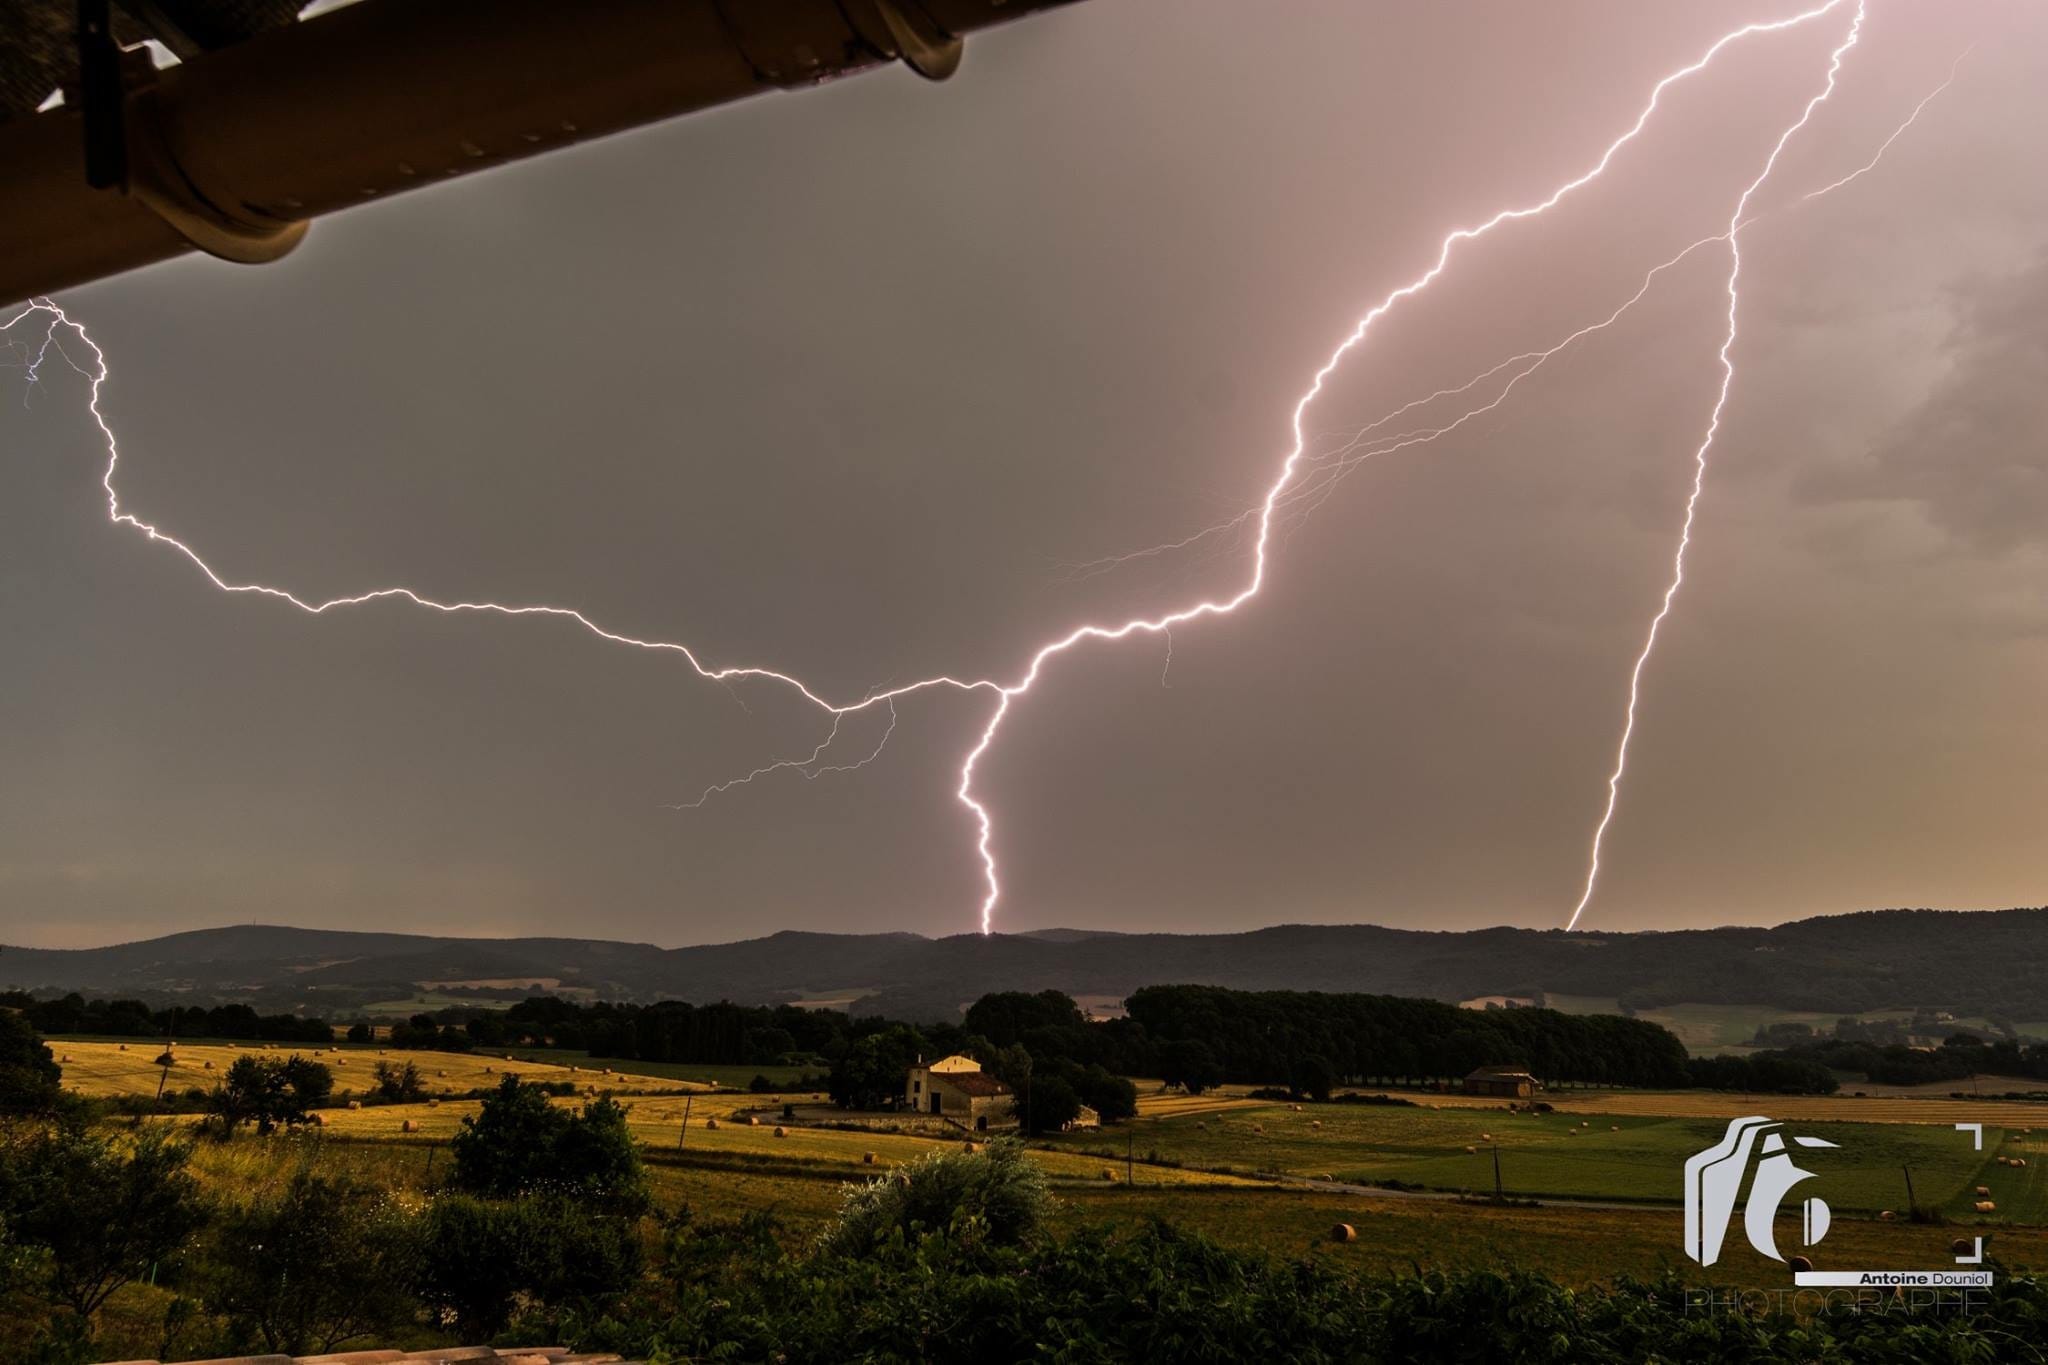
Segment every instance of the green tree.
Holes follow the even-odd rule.
[[[43,1252],[39,1259],[51,1298],[88,1323],[115,1291],[162,1263],[175,1260],[209,1216],[196,1181],[187,1169],[192,1149],[159,1127],[144,1127],[125,1142],[68,1121],[32,1137],[11,1160],[0,1188],[0,1213],[20,1246]]]
[[[23,1115],[47,1113],[57,1105],[61,1092],[61,1069],[38,1033],[22,1015],[12,1010],[0,1009],[0,1114]]]
[[[557,1139],[569,1127],[570,1113],[551,1104],[545,1092],[508,1074],[484,1101],[477,1116],[465,1118],[451,1142],[455,1188],[486,1196],[509,1197],[543,1186],[553,1175]]]
[[[419,1265],[419,1227],[384,1190],[346,1177],[324,1177],[301,1170],[278,1195],[231,1211],[215,1226],[204,1293],[207,1304],[269,1352],[294,1355],[332,1352],[350,1339],[388,1332],[408,1322],[417,1307],[411,1291]]]
[[[879,1108],[902,1095],[906,1076],[924,1044],[916,1032],[902,1025],[857,1039],[832,1066],[827,1085],[834,1102],[843,1107],[859,1109]]]
[[[1094,1109],[1102,1123],[1115,1123],[1134,1117],[1137,1112],[1137,1094],[1135,1085],[1127,1078],[1114,1075],[1101,1066],[1091,1066],[1074,1073],[1071,1081],[1081,1102]]]
[[[1335,1069],[1328,1059],[1318,1054],[1310,1054],[1299,1059],[1295,1064],[1291,1087],[1297,1095],[1304,1095],[1316,1101],[1327,1101],[1336,1083]]]
[[[381,1059],[373,1066],[373,1085],[376,1096],[392,1103],[413,1103],[426,1097],[426,1088],[423,1076],[418,1066],[410,1060],[398,1065]]]
[[[624,1109],[608,1097],[592,1101],[575,1114],[554,1105],[542,1089],[508,1076],[484,1102],[478,1115],[466,1119],[452,1141],[455,1188],[475,1194],[502,1198],[549,1190],[575,1195],[610,1212],[638,1214],[647,1204],[645,1173],[638,1147],[628,1129]]]
[[[1160,1068],[1162,1080],[1169,1085],[1180,1085],[1191,1095],[1197,1095],[1223,1081],[1222,1065],[1209,1046],[1198,1039],[1185,1039],[1168,1043],[1160,1048]]]
[[[1082,1102],[1073,1085],[1061,1075],[1042,1073],[1035,1076],[1028,1092],[1019,1097],[1019,1119],[1026,1132],[1035,1135],[1061,1131],[1078,1117]]]
[[[220,1137],[230,1137],[243,1123],[254,1123],[259,1133],[267,1134],[282,1126],[297,1126],[312,1122],[312,1110],[329,1100],[333,1089],[332,1072],[323,1064],[295,1054],[286,1059],[239,1056],[208,1097],[208,1107]]]

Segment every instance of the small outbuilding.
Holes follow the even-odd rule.
[[[1468,1095],[1516,1098],[1528,1098],[1542,1088],[1542,1083],[1526,1070],[1512,1067],[1481,1067],[1469,1073],[1463,1082],[1463,1092]]]

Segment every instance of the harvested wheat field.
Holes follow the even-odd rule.
[[[640,1075],[606,1075],[600,1065],[575,1067],[511,1060],[488,1055],[382,1049],[367,1045],[342,1045],[242,1043],[173,1044],[170,1049],[175,1060],[167,1077],[156,1059],[166,1051],[164,1042],[152,1040],[52,1040],[49,1046],[61,1064],[64,1086],[89,1097],[154,1096],[161,1083],[168,1092],[211,1087],[240,1056],[286,1057],[296,1053],[319,1061],[331,1068],[337,1096],[366,1093],[372,1086],[375,1063],[415,1064],[429,1093],[463,1093],[493,1087],[505,1073],[530,1081],[573,1082],[580,1086],[680,1093],[694,1088],[688,1083]]]

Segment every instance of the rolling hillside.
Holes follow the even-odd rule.
[[[542,987],[603,998],[762,1001],[860,997],[858,1008],[912,1017],[943,1017],[988,990],[1056,988],[1075,995],[1119,997],[1144,984],[1195,982],[1249,989],[1349,990],[1451,999],[1537,992],[1610,998],[1637,1009],[1692,1002],[1840,1013],[1919,1005],[2018,1021],[2048,1020],[2048,908],[1983,912],[1892,910],[1808,919],[1775,927],[1627,933],[1498,928],[1464,932],[1428,932],[1363,925],[1283,925],[1234,935],[1136,934],[1058,930],[1019,935],[820,934],[788,931],[742,942],[681,948],[572,938],[470,939],[239,925],[85,950],[0,949],[0,988],[75,989],[88,993],[245,999],[312,1006],[473,984]]]

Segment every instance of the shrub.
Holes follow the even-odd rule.
[[[164,1262],[174,1261],[209,1217],[196,1182],[187,1169],[192,1149],[159,1127],[144,1127],[125,1143],[71,1121],[32,1136],[0,1171],[0,1215],[19,1247],[33,1250],[49,1297],[88,1322],[114,1292]]]
[[[1015,1245],[1036,1236],[1049,1217],[1053,1203],[1043,1171],[1027,1157],[1021,1142],[999,1138],[981,1153],[951,1152],[933,1154],[875,1180],[848,1186],[839,1218],[822,1242],[828,1253],[862,1256],[897,1233],[913,1238],[919,1233],[953,1232],[995,1245]]]
[[[292,1355],[332,1352],[349,1339],[386,1332],[410,1319],[417,1307],[411,1292],[418,1265],[419,1227],[383,1190],[346,1177],[326,1178],[301,1170],[277,1196],[227,1213],[219,1223],[212,1241],[204,1296],[209,1306],[231,1318],[239,1333],[255,1337],[265,1351]]]
[[[593,1213],[575,1201],[555,1195],[531,1196],[506,1203],[446,1194],[434,1202],[426,1216],[419,1291],[426,1302],[450,1316],[464,1340],[486,1340],[503,1330],[521,1297],[559,1309],[587,1308],[624,1291],[640,1273],[640,1245],[632,1221]]]

